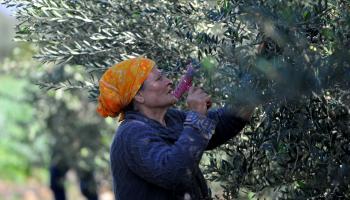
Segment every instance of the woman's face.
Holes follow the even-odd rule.
[[[144,99],[144,105],[150,108],[166,108],[174,104],[177,100],[172,94],[172,81],[165,76],[167,75],[163,74],[155,65],[145,81],[143,85],[142,90],[138,91],[143,94],[142,95]]]

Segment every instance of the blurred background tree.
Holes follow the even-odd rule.
[[[12,178],[18,181],[23,181],[25,177],[30,174],[31,162],[37,162],[37,161],[46,158],[39,155],[37,150],[43,147],[42,139],[33,140],[33,135],[38,130],[38,126],[29,126],[32,120],[34,114],[34,110],[29,103],[25,101],[26,96],[24,88],[28,85],[30,85],[28,79],[18,79],[10,74],[4,73],[4,67],[2,67],[2,72],[0,77],[2,86],[0,91],[1,103],[1,138],[1,155],[0,168],[5,173],[1,173],[1,179],[8,179]],[[10,59],[5,59],[7,60],[0,62],[5,66],[10,67]],[[19,49],[14,48],[14,54],[18,53]]]
[[[52,91],[40,90],[37,84],[43,81],[58,82],[69,77],[78,81],[82,79],[84,71],[77,69],[66,71],[62,66],[48,65],[44,66],[31,58],[36,54],[38,49],[31,44],[26,42],[13,43],[12,39],[14,31],[15,22],[13,18],[1,13],[0,22],[4,22],[1,32],[10,34],[2,35],[0,43],[1,48],[0,71],[0,81],[2,86],[0,90],[0,126],[1,130],[0,155],[0,193],[1,199],[26,199],[31,197],[26,192],[26,188],[31,191],[35,188],[37,199],[50,198],[49,189],[44,192],[43,188],[48,188],[50,181],[49,168],[58,162],[65,163],[65,168],[74,170],[80,178],[85,176],[86,172],[91,172],[96,180],[97,184],[96,190],[101,194],[110,188],[108,156],[108,148],[116,122],[112,120],[106,121],[95,114],[95,105],[87,97],[88,92],[76,89],[64,91],[63,89]],[[80,191],[72,191],[72,186],[67,183],[68,199],[77,199]]]
[[[333,198],[349,198],[349,125],[350,29],[349,2],[344,0],[293,1],[253,0],[183,1],[121,1],[93,0],[85,1],[73,0],[69,1],[39,0],[34,2],[25,0],[5,0],[7,6],[18,6],[16,16],[19,22],[15,39],[35,43],[40,51],[35,58],[44,63],[53,63],[65,70],[73,70],[81,65],[86,73],[81,80],[72,79],[42,82],[41,86],[48,89],[71,88],[88,89],[91,100],[98,96],[97,81],[106,68],[126,58],[144,55],[155,60],[175,81],[184,69],[186,60],[190,57],[197,58],[203,64],[196,81],[213,95],[215,104],[238,107],[248,103],[257,106],[256,114],[243,133],[216,152],[208,153],[203,165],[209,181],[219,181],[223,190],[220,198],[232,199],[246,194],[251,198],[275,191],[269,198],[294,199]]]
[[[1,131],[0,152],[0,170],[3,172],[0,176],[0,180],[10,180],[18,182],[23,182],[31,174],[36,173],[31,170],[31,164],[45,158],[39,153],[39,149],[45,148],[42,138],[34,141],[32,135],[36,132],[38,127],[34,125],[30,127],[28,125],[31,121],[34,114],[34,110],[29,103],[25,102],[24,88],[29,84],[29,79],[17,79],[21,74],[13,75],[9,73],[17,64],[24,69],[36,66],[32,60],[33,50],[27,45],[18,45],[17,48],[13,42],[15,19],[2,12],[0,12],[1,33],[0,44],[0,81],[2,86],[0,90],[0,127]],[[17,59],[20,54],[21,59]]]
[[[90,101],[87,96],[88,92],[75,89],[65,91],[62,89],[53,91],[40,90],[37,84],[43,80],[52,82],[73,76],[77,79],[83,75],[77,71],[65,71],[54,66],[43,66],[31,59],[36,50],[33,46],[27,43],[19,43],[8,56],[2,61],[0,81],[2,85],[0,92],[0,109],[2,136],[0,147],[1,156],[0,163],[0,168],[3,172],[0,176],[0,180],[14,182],[14,184],[26,184],[29,178],[36,178],[40,182],[49,186],[49,167],[64,163],[63,170],[73,169],[79,177],[83,177],[88,172],[93,175],[97,183],[96,190],[108,190],[110,185],[108,162],[108,148],[116,122],[112,120],[106,121],[95,114],[95,104]],[[75,198],[71,193],[70,188],[66,188],[68,192],[68,197]],[[4,199],[12,199],[12,196]],[[33,67],[38,70],[32,71]]]

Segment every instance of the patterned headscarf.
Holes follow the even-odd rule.
[[[124,117],[123,108],[125,108],[132,100],[143,83],[147,78],[150,72],[155,65],[155,62],[149,59],[141,57],[137,57],[139,58],[134,58],[123,61],[109,68],[102,76],[99,82],[99,88],[100,94],[98,99],[98,103],[97,112],[103,117],[115,117],[121,114],[119,120],[122,120]]]

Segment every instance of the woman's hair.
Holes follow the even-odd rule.
[[[135,110],[134,105],[133,99],[127,106],[123,108],[123,112],[134,111]]]
[[[123,108],[123,111],[126,112],[131,111],[135,111],[134,102],[133,98],[132,100],[128,105]],[[144,84],[142,84],[139,89],[138,91],[145,89],[144,88]]]

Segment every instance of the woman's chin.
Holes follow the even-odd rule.
[[[177,103],[178,101],[178,100],[174,95],[170,94],[171,96],[171,105],[173,105]]]

